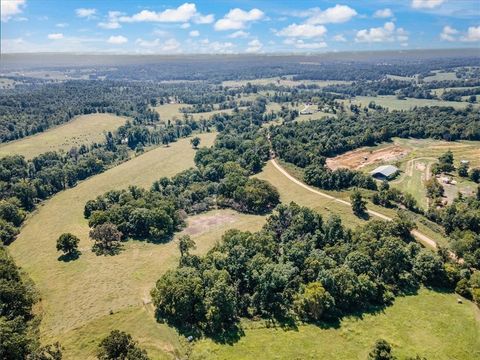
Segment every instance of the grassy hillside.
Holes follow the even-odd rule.
[[[350,317],[343,319],[338,325],[322,327],[311,325],[300,326],[296,329],[266,328],[263,322],[254,323],[250,322],[245,323],[245,336],[233,345],[216,344],[209,340],[203,340],[195,344],[193,348],[192,359],[233,359],[237,360],[258,359],[365,359],[374,342],[379,338],[383,338],[392,344],[394,353],[401,359],[418,354],[429,359],[466,359],[474,359],[480,357],[480,329],[479,310],[471,303],[457,304],[455,295],[440,293],[429,290],[421,290],[418,295],[398,298],[392,306],[373,314],[366,314],[361,317]]]
[[[42,297],[43,318],[41,325],[41,332],[44,339],[56,339],[60,334],[89,322],[100,316],[108,314],[110,310],[117,311],[127,306],[142,304],[143,298],[148,297],[149,290],[162,271],[171,264],[164,259],[175,259],[176,247],[173,243],[156,245],[139,242],[130,242],[126,244],[126,250],[117,257],[98,257],[89,250],[91,243],[88,237],[88,227],[83,215],[83,207],[86,201],[111,189],[125,188],[129,185],[150,186],[153,181],[163,176],[170,176],[193,165],[194,152],[188,139],[182,139],[167,148],[162,147],[155,149],[83,182],[73,188],[60,193],[44,203],[26,222],[18,238],[9,248],[15,260],[33,279]],[[66,263],[57,260],[58,254],[55,248],[56,239],[64,232],[71,232],[80,237],[80,247],[83,253],[77,261]],[[214,133],[200,135],[203,145],[211,145],[215,137]]]
[[[165,105],[160,105],[153,108],[154,110],[158,112],[162,121],[177,119],[183,119],[185,113],[178,111],[182,108],[192,106],[188,104],[163,104]],[[208,119],[215,114],[225,113],[230,114],[232,111],[232,109],[226,109],[222,110],[216,110],[208,112],[187,114],[193,117],[194,120],[204,119]]]
[[[78,146],[104,140],[104,132],[114,130],[125,123],[126,118],[110,114],[91,114],[78,116],[68,123],[52,128],[42,133],[37,134],[15,141],[0,145],[0,157],[8,155],[17,154],[22,155],[29,159],[48,151],[64,150],[68,150],[74,146]]]

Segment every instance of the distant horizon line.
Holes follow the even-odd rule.
[[[382,53],[395,52],[400,53],[407,52],[430,51],[478,51],[478,56],[480,57],[480,47],[459,47],[457,48],[441,48],[393,49],[356,50],[346,50],[314,52],[283,52],[247,53],[243,52],[235,53],[175,53],[168,54],[154,53],[126,53],[122,52],[82,51],[63,51],[51,52],[47,51],[39,52],[0,52],[0,57],[6,55],[79,55],[102,56],[163,56],[168,57],[191,56],[307,56],[333,54],[352,53]]]

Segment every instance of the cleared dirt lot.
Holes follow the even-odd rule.
[[[363,148],[345,153],[336,157],[327,159],[327,166],[333,170],[340,168],[359,169],[375,163],[396,161],[406,156],[410,151],[409,149],[395,144],[391,144],[377,149],[367,148]]]

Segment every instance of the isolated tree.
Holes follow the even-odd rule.
[[[480,168],[475,168],[470,171],[470,178],[473,182],[478,183],[480,182]]]
[[[78,256],[78,244],[80,240],[79,238],[74,235],[70,233],[63,233],[57,240],[56,249],[63,252],[65,256],[69,257],[73,257]]]
[[[462,177],[468,177],[468,171],[469,167],[468,163],[461,163],[458,169],[458,175]]]
[[[110,334],[101,341],[97,353],[98,359],[103,360],[148,360],[149,358],[145,350],[139,348],[136,342],[132,338],[130,334],[117,330],[113,330]]]
[[[386,340],[380,339],[378,340],[377,340],[373,348],[369,354],[368,355],[368,359],[371,360],[392,360],[397,359],[392,355],[391,350],[391,346]]]
[[[351,204],[353,212],[356,216],[363,216],[366,212],[366,202],[367,201],[363,200],[361,193],[357,190],[354,190],[350,196]]]
[[[92,250],[98,255],[113,255],[119,252],[121,246],[120,242],[123,235],[118,229],[116,225],[108,222],[97,226],[92,230],[90,232],[90,237],[96,242],[92,248]]]
[[[181,257],[188,256],[191,249],[195,249],[196,247],[194,240],[188,235],[184,235],[179,238],[179,248],[181,256]]]
[[[195,149],[197,149],[201,141],[202,140],[198,137],[194,137],[194,138],[190,140],[190,142]]]

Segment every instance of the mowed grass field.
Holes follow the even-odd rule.
[[[343,102],[347,106],[353,104],[365,107],[372,101],[376,104],[391,110],[409,110],[415,107],[430,106],[449,106],[458,109],[462,109],[468,106],[469,102],[464,102],[446,101],[430,99],[422,99],[408,98],[404,100],[399,100],[393,95],[387,95],[383,96],[378,96],[374,97],[366,96],[357,96],[351,100],[337,100]],[[479,107],[479,104],[473,104],[474,107]]]
[[[83,216],[83,208],[86,201],[92,199],[108,190],[125,188],[129,185],[149,187],[153,181],[163,176],[171,176],[193,165],[194,152],[188,138],[171,144],[169,148],[159,147],[87,180],[72,188],[58,194],[46,202],[28,218],[18,238],[9,248],[10,252],[18,265],[24,269],[34,281],[41,296],[41,336],[44,341],[49,342],[62,339],[63,335],[82,327],[112,311],[116,313],[132,306],[143,306],[144,299],[148,299],[150,290],[162,272],[174,264],[178,255],[176,244],[172,242],[165,244],[152,244],[136,241],[126,242],[124,251],[118,256],[110,257],[96,256],[90,251],[91,243],[88,237],[89,228]],[[67,263],[56,260],[59,255],[55,248],[57,238],[64,232],[71,232],[81,238],[80,246],[82,254],[78,260]],[[229,226],[242,226],[242,221],[247,221],[248,227],[254,229],[255,220],[263,224],[263,218],[252,218],[246,215],[231,215],[231,221],[225,222]],[[216,242],[225,229],[221,229],[222,224],[216,224],[219,229],[217,238],[214,232],[202,238],[204,232],[200,231],[194,235],[198,242],[199,252],[210,246],[202,245],[204,241]],[[199,134],[203,145],[210,146],[214,140],[216,133]],[[66,355],[71,351],[67,347]]]
[[[361,317],[347,317],[336,326],[321,327],[313,325],[302,325],[295,329],[267,328],[263,322],[244,322],[245,336],[233,345],[221,345],[208,340],[203,340],[194,344],[191,359],[231,359],[237,360],[260,359],[303,359],[365,360],[376,339],[382,338],[392,344],[394,355],[401,359],[418,355],[428,359],[445,360],[471,360],[480,358],[480,331],[479,310],[470,302],[457,305],[455,294],[446,294],[423,289],[417,295],[397,298],[393,305],[372,314],[365,314]]]
[[[159,113],[161,121],[173,120],[178,119],[183,119],[185,114],[179,111],[181,108],[188,107],[192,105],[186,104],[165,104],[154,107],[152,108]],[[216,110],[208,112],[198,113],[188,113],[189,116],[193,117],[194,120],[207,119],[216,114],[224,113],[231,114],[233,109],[225,109],[223,110]]]
[[[228,87],[239,87],[247,85],[247,83],[254,85],[266,85],[273,84],[279,86],[284,86],[293,87],[301,85],[317,85],[321,87],[328,86],[328,85],[345,84],[351,83],[350,81],[330,80],[292,80],[291,75],[283,78],[277,77],[266,78],[262,78],[247,80],[237,80],[223,81],[221,85]]]
[[[104,113],[84,115],[76,117],[69,122],[40,133],[21,139],[3,144],[0,144],[0,157],[16,154],[22,155],[29,159],[39,155],[48,151],[68,150],[75,146],[79,147],[83,144],[89,144],[104,140],[104,132],[113,131],[122,125],[126,122],[126,118]]]

